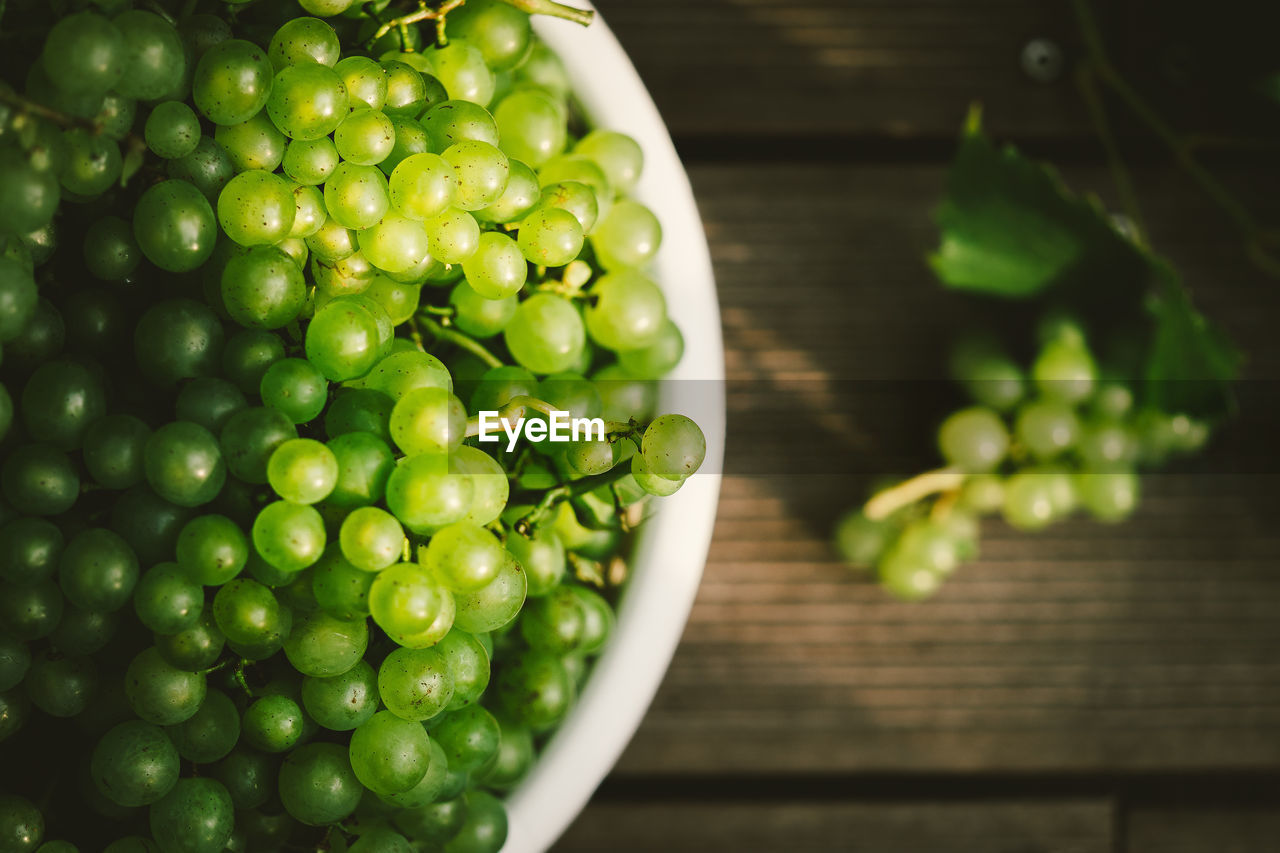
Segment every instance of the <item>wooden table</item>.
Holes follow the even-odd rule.
[[[728,459],[715,538],[699,598],[666,682],[622,761],[557,849],[564,851],[870,851],[874,853],[1261,853],[1280,849],[1280,487],[1273,385],[1280,373],[1280,285],[1246,262],[1238,235],[1155,146],[1139,143],[1136,174],[1155,245],[1179,263],[1202,309],[1225,325],[1250,356],[1244,414],[1201,458],[1144,479],[1146,494],[1135,520],[1113,528],[1078,519],[1028,537],[992,520],[983,527],[982,556],[924,605],[899,604],[837,563],[827,542],[832,521],[881,473],[919,471],[933,464],[932,430],[956,399],[940,379],[947,339],[983,313],[982,303],[942,292],[921,261],[937,237],[931,218],[965,107],[981,98],[993,133],[1060,162],[1071,184],[1112,197],[1106,164],[1071,80],[1035,84],[1019,68],[1019,53],[1029,37],[1052,37],[1072,54],[1078,39],[1069,3],[1051,0],[597,0],[657,99],[689,167],[716,262],[730,374]],[[1226,155],[1214,167],[1277,218],[1277,169]],[[1117,13],[1113,37],[1141,38],[1142,20]]]

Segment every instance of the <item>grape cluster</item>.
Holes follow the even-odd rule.
[[[986,336],[963,339],[952,354],[951,373],[970,399],[970,405],[949,415],[938,428],[937,443],[946,467],[888,486],[838,521],[835,538],[838,554],[853,567],[874,569],[881,584],[896,597],[912,600],[928,597],[962,562],[978,556],[980,517],[997,513],[1013,528],[1035,532],[1082,509],[1099,522],[1124,521],[1136,508],[1140,492],[1138,468],[1158,466],[1174,455],[1195,452],[1207,442],[1211,428],[1201,420],[1136,404],[1133,384],[1101,371],[1078,319],[1053,311],[1039,324],[1038,352],[1027,369],[1011,358],[995,340]]]
[[[625,575],[626,536],[649,497],[673,494],[702,464],[706,440],[689,417],[655,413],[656,382],[679,363],[684,343],[647,268],[662,240],[654,213],[629,196],[644,166],[638,143],[619,133],[583,128],[561,63],[532,33],[527,13],[499,0],[471,0],[433,28],[378,1],[302,0],[305,18],[281,1],[233,9],[206,1],[175,22],[157,5],[114,0],[58,18],[34,4],[11,3],[6,20],[47,28],[23,86],[0,89],[0,760],[5,772],[0,803],[0,852],[220,853],[225,850],[498,851],[507,836],[501,795],[522,779],[543,739],[560,723],[612,630],[614,589]],[[539,418],[561,411],[606,422],[606,437],[508,447],[478,442],[476,414]]]

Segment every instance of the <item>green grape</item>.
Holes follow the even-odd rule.
[[[528,270],[526,262],[516,242],[506,235],[495,232],[486,232],[480,236],[477,251],[463,262],[463,267],[469,286],[481,297],[487,300],[500,300],[515,296],[524,286]]]
[[[397,446],[407,455],[435,453],[444,454],[455,450],[465,438],[467,421],[466,412],[460,400],[444,388],[417,388],[401,396],[392,411],[390,423],[391,435]]]
[[[450,100],[434,105],[423,114],[421,122],[431,142],[431,149],[442,152],[452,145],[463,140],[478,140],[497,146],[499,139],[499,132],[493,116],[481,105],[463,100]]]
[[[42,227],[52,219],[59,203],[60,187],[57,176],[49,173],[42,173],[31,166],[21,152],[14,150],[0,151],[0,230],[9,233],[24,233]]]
[[[846,514],[836,526],[836,547],[842,559],[854,567],[868,569],[873,567],[897,536],[897,525],[889,519],[874,520],[867,518],[860,508]]]
[[[286,180],[270,172],[255,170],[240,173],[225,186],[218,197],[217,210],[218,220],[227,236],[240,245],[248,247],[274,244],[288,237],[292,227],[296,208],[290,186]]]
[[[286,145],[285,137],[268,116],[264,110],[244,122],[217,127],[214,136],[216,142],[225,150],[238,171],[260,170],[272,172],[282,163]]]
[[[176,668],[192,672],[208,669],[217,661],[225,645],[225,638],[217,626],[210,607],[206,606],[198,620],[190,627],[173,635],[156,635],[154,639],[157,650],[165,661]]]
[[[130,10],[117,15],[113,22],[125,38],[127,62],[123,73],[114,90],[127,97],[145,100],[173,97],[182,99],[187,60],[181,38],[174,26],[158,15],[140,10]]]
[[[324,198],[331,219],[344,227],[355,229],[367,228],[377,223],[386,213],[390,206],[386,179],[382,172],[373,166],[363,166],[344,162],[337,167],[324,185]]]
[[[341,161],[332,140],[326,136],[314,140],[293,139],[286,147],[282,163],[285,174],[297,183],[308,186],[317,186],[324,183],[333,173]]]
[[[545,529],[537,531],[530,537],[514,535],[508,537],[507,547],[523,569],[526,580],[527,593],[530,598],[544,596],[559,587],[565,575],[567,563],[564,545],[554,531]]]
[[[164,797],[177,784],[180,768],[179,754],[168,736],[158,726],[135,720],[116,725],[99,740],[92,753],[90,772],[94,783],[101,793],[119,805],[131,808],[151,804]]]
[[[111,510],[110,526],[124,537],[137,554],[141,564],[149,565],[171,558],[181,526],[191,517],[190,511],[160,498],[144,483],[130,488],[117,498]]]
[[[307,329],[305,339],[306,358],[331,381],[345,381],[363,376],[376,364],[381,353],[380,334],[377,320],[363,305],[352,302],[333,300],[317,311]]]
[[[381,66],[373,60],[362,56],[349,56],[338,61],[333,67],[343,80],[353,109],[363,106],[375,110],[381,110],[387,98],[387,75]]]
[[[447,593],[434,577],[415,563],[397,563],[379,572],[369,591],[369,608],[374,621],[391,636],[407,636],[416,635],[430,628],[445,605],[443,601]]]
[[[475,212],[475,217],[484,222],[507,224],[517,222],[529,213],[539,203],[542,193],[537,176],[531,167],[516,159],[509,158],[510,174],[506,186],[501,197],[491,205]],[[594,206],[594,195],[589,198]]]
[[[1076,449],[1086,472],[1099,472],[1130,469],[1136,461],[1139,450],[1136,436],[1129,427],[1117,423],[1101,422],[1086,423],[1082,428]]]
[[[323,17],[335,16],[347,11],[353,4],[355,0],[299,0],[299,4],[307,13]]]
[[[535,750],[532,734],[526,729],[499,718],[500,738],[498,751],[492,761],[478,771],[476,781],[486,788],[499,791],[511,790],[526,774],[535,757]]]
[[[984,407],[970,407],[950,415],[939,428],[938,441],[940,451],[948,464],[966,473],[984,473],[995,469],[1005,458],[1009,448],[1009,435],[1004,423],[996,413]]]
[[[447,587],[457,592],[473,592],[485,586],[496,578],[503,564],[504,554],[502,547],[488,531],[476,525],[460,522],[444,527],[432,536],[425,549],[423,560],[424,567],[438,573]]]
[[[235,321],[245,326],[270,330],[283,327],[296,319],[301,311],[306,298],[306,283],[302,272],[289,256],[274,246],[258,245],[243,254],[236,255],[228,262],[221,276],[221,296],[227,311]]]
[[[594,655],[601,651],[612,633],[615,621],[614,612],[609,602],[596,591],[583,586],[573,585],[566,588],[577,598],[583,613],[584,620],[579,654]]]
[[[484,644],[472,634],[456,629],[450,631],[437,645],[434,650],[444,659],[453,686],[452,697],[447,707],[448,711],[456,711],[479,701],[490,680],[490,655]]]
[[[960,507],[982,514],[991,513],[1000,510],[1004,502],[1004,481],[996,474],[980,474],[966,477],[959,496]]]
[[[454,204],[459,208],[470,211],[484,208],[498,201],[506,187],[510,172],[508,157],[498,148],[486,142],[474,140],[462,140],[448,147],[441,156],[456,171],[457,185]]]
[[[683,478],[668,478],[654,473],[649,467],[643,455],[638,454],[631,457],[630,464],[631,473],[637,484],[643,491],[654,496],[665,497],[674,494],[682,487],[684,482]]]
[[[179,506],[192,507],[207,503],[215,498],[226,480],[227,470],[217,440],[208,430],[196,424],[187,422],[174,422],[161,427],[148,438],[144,451],[144,464],[148,483],[160,497]]]
[[[644,347],[656,339],[667,320],[665,299],[657,285],[635,271],[606,274],[593,285],[592,292],[596,297],[596,303],[585,311],[586,328],[594,341],[610,349],[623,350]]]
[[[324,66],[334,66],[341,54],[341,47],[337,33],[328,23],[315,18],[299,17],[284,23],[271,38],[267,54],[277,69],[291,65],[305,63],[317,63]]]
[[[508,553],[495,579],[477,591],[455,595],[456,611],[454,623],[460,629],[478,634],[497,630],[509,624],[516,616],[524,605],[528,588],[525,575],[516,559]]]
[[[403,62],[395,60],[390,60],[380,63],[386,74],[387,88],[386,98],[382,109],[389,116],[413,117],[419,115],[427,104],[427,88],[422,75],[418,70]]]
[[[157,266],[169,272],[186,272],[201,266],[212,254],[216,233],[216,225],[212,208],[196,187],[186,181],[170,180],[150,187],[140,199],[134,211],[133,230],[138,245],[146,257]]]
[[[444,457],[432,454],[421,454],[408,457],[397,466],[387,481],[386,498],[388,507],[410,531],[420,533],[444,526],[459,520],[465,516],[474,495],[475,485],[471,478],[459,475]]]
[[[684,340],[679,328],[668,319],[662,325],[655,339],[645,346],[637,349],[624,349],[618,353],[619,365],[632,375],[644,379],[656,380],[666,376],[679,364],[684,352]]]
[[[501,730],[498,722],[490,712],[477,704],[449,713],[432,731],[432,736],[446,754],[449,768],[461,772],[472,772],[482,767],[494,757],[498,750],[501,738]]]
[[[12,260],[0,257],[0,342],[12,341],[22,332],[34,315],[37,306],[38,292],[31,272]]]
[[[125,691],[130,707],[144,721],[158,725],[175,725],[192,717],[203,703],[207,689],[204,673],[182,671],[169,665],[152,646],[134,657],[126,672]]]
[[[448,661],[438,650],[429,648],[421,649],[401,648],[395,650],[385,658],[378,671],[378,689],[383,702],[391,713],[406,721],[421,722],[435,717],[447,708],[454,694],[454,684]]]
[[[236,809],[249,809],[261,807],[271,798],[275,788],[275,768],[273,759],[256,751],[238,746],[213,767],[211,775],[226,787]]]
[[[1039,465],[1028,469],[1044,479],[1048,484],[1048,489],[1052,503],[1052,511],[1055,519],[1067,517],[1075,510],[1079,502],[1079,498],[1072,475],[1066,468],[1053,465]]]
[[[5,499],[13,506],[20,506],[27,514],[41,516],[62,514],[74,505],[80,490],[80,482],[77,474],[66,454],[48,445],[36,444],[18,448],[10,453],[0,470],[0,484]]]
[[[522,637],[531,649],[548,652],[561,657],[578,651],[583,641],[586,618],[583,607],[569,586],[559,586],[547,594],[529,602],[521,613],[520,626]]]
[[[166,159],[176,159],[186,157],[194,152],[201,139],[201,130],[198,118],[188,105],[179,101],[166,101],[154,106],[145,123],[144,134],[148,146],[156,155]]]
[[[303,424],[316,418],[323,410],[327,400],[328,383],[315,367],[303,359],[285,358],[271,364],[263,375],[259,389],[264,405],[282,412],[295,424]]]
[[[585,343],[585,329],[582,318],[577,309],[566,299],[549,293],[538,293],[521,303],[512,319],[504,331],[504,340],[517,361],[534,373],[543,374],[562,372],[573,367]]]
[[[464,100],[486,107],[492,99],[496,81],[480,50],[463,39],[451,37],[448,44],[423,54],[428,63],[428,71],[442,83],[450,99]]]
[[[0,590],[5,594],[0,600],[0,629],[20,640],[29,641],[49,636],[54,630],[64,613],[65,601],[59,587],[51,581],[44,581],[25,586],[18,586],[8,583],[0,585]]]
[[[281,639],[284,631],[284,620],[279,602],[271,590],[256,581],[240,577],[221,586],[213,600],[213,614],[218,629],[230,642],[243,646],[265,645]]]
[[[1049,400],[1041,400],[1024,405],[1018,413],[1014,431],[1016,439],[1037,459],[1046,460],[1056,457],[1074,446],[1078,440],[1079,430],[1078,422],[1071,408],[1066,404]]]
[[[609,185],[619,193],[626,193],[634,187],[643,169],[643,152],[638,143],[630,137],[614,131],[596,129],[590,132],[578,142],[573,153],[586,157],[597,165],[605,175]]]
[[[498,519],[505,508],[509,497],[510,485],[506,472],[498,462],[486,453],[474,447],[463,445],[454,450],[452,458],[455,466],[473,482],[473,495],[468,512],[462,520],[473,525],[484,526]]]
[[[200,59],[196,67],[192,84],[192,97],[197,108],[216,125],[236,124],[248,120],[266,106],[272,89],[274,70],[265,51],[251,42],[238,39],[228,39],[210,47]]]
[[[366,621],[362,617],[351,620],[340,620],[321,611],[315,611],[294,625],[292,632],[284,645],[285,654],[296,670],[307,676],[318,677],[329,677],[342,674],[355,665],[363,656],[369,639]]]
[[[137,103],[133,98],[127,97],[117,92],[109,92],[104,96],[100,110],[93,120],[101,128],[100,132],[119,142],[124,140],[129,134],[133,126],[137,113]],[[65,160],[65,154],[49,152],[57,160]],[[37,163],[33,158],[33,164]]]
[[[562,105],[544,92],[530,89],[516,91],[502,100],[495,109],[493,115],[498,128],[503,150],[511,157],[523,161],[536,169],[563,151],[567,140],[566,116]]]
[[[475,390],[471,397],[471,409],[475,411],[500,409],[517,396],[536,396],[538,392],[538,382],[531,372],[522,367],[511,365],[506,365],[487,370],[476,384]]]
[[[495,71],[508,70],[518,65],[527,55],[533,42],[532,31],[527,13],[503,3],[480,0],[455,11],[449,21],[450,35],[463,39],[480,51],[486,64]]]
[[[85,657],[67,657],[50,649],[34,656],[24,681],[24,689],[32,704],[47,715],[57,718],[68,718],[80,715],[87,707],[97,687],[97,677],[92,659]]]
[[[429,257],[430,240],[427,230],[421,222],[388,212],[379,222],[368,228],[358,232],[358,241],[362,253],[372,265],[383,271],[393,274],[406,272],[413,269]]]
[[[0,634],[0,688],[0,692],[8,691],[19,685],[26,674],[31,663],[31,654],[25,643],[17,639],[4,634]]]
[[[355,841],[349,849],[350,853],[413,853],[415,847],[405,838],[386,826],[377,826],[368,831]]]
[[[23,728],[30,714],[30,705],[21,691],[15,690],[7,693],[0,693],[0,742],[7,740]]]
[[[648,468],[654,475],[669,479],[682,479],[695,473],[701,465],[705,456],[706,446],[705,439],[698,425],[686,416],[675,414],[667,414],[654,419],[646,429],[642,440],[642,454]]]
[[[295,201],[295,210],[294,223],[290,233],[292,238],[298,239],[308,237],[319,231],[327,219],[328,215],[324,203],[322,191],[314,186],[295,184],[292,188]]]
[[[560,659],[553,655],[532,651],[526,651],[518,655],[511,664],[501,670],[495,683],[496,698],[503,711],[519,724],[526,726],[535,732],[545,731],[555,726],[566,714],[574,698],[573,685]]]
[[[1044,399],[1077,405],[1093,393],[1097,378],[1097,369],[1089,352],[1081,339],[1078,343],[1064,337],[1046,343],[1033,365],[1031,372],[1037,389]]]
[[[128,63],[126,42],[120,30],[108,19],[91,11],[63,16],[47,33],[41,58],[43,68],[52,83],[60,89],[73,93],[103,93],[115,86],[123,74]]]
[[[336,485],[338,474],[338,466],[336,458],[330,449],[322,443],[313,439],[295,438],[286,441],[276,448],[269,460],[267,470],[268,482],[281,498],[296,504],[313,504],[327,497]]]
[[[381,499],[385,492],[387,480],[395,466],[394,456],[384,440],[371,433],[363,431],[352,431],[336,435],[328,444],[338,463],[338,476],[336,484],[328,499],[332,505],[348,508],[370,505]]]
[[[155,304],[139,319],[134,336],[134,354],[139,370],[155,384],[170,388],[182,379],[213,375],[217,372],[224,340],[222,325],[215,314],[203,303],[185,299],[174,299]]]
[[[161,563],[148,570],[138,582],[134,594],[135,609],[142,624],[152,631],[162,635],[173,635],[191,627],[200,617],[204,603],[203,590],[198,581],[176,563]]]
[[[454,202],[458,189],[458,176],[453,166],[437,154],[425,153],[414,153],[401,160],[390,173],[389,186],[391,204],[404,216],[419,220],[431,219],[447,210]]]
[[[985,338],[964,339],[957,345],[951,359],[950,368],[952,376],[963,385],[972,399],[977,403],[1000,412],[1008,412],[1023,400],[1025,389],[1025,376],[1019,366],[1001,352],[996,344]]]
[[[606,269],[613,270],[645,266],[654,257],[661,242],[662,232],[658,220],[648,208],[633,200],[623,199],[612,205],[591,236],[592,243],[597,259]]]
[[[334,133],[334,141],[339,154],[343,160],[359,166],[372,166],[381,162],[390,154],[395,142],[395,129],[390,118],[377,109],[363,107],[352,110],[343,120]]]
[[[233,832],[235,820],[234,807],[226,787],[215,779],[201,778],[179,779],[170,792],[150,807],[149,824],[153,836],[162,850],[182,851],[186,853],[222,853]]]
[[[246,482],[256,484],[267,484],[267,470],[268,462],[275,449],[286,441],[297,436],[296,428],[286,415],[275,409],[255,407],[237,413],[229,419],[220,436],[220,442],[228,468],[233,475]]]
[[[244,329],[234,333],[226,342],[221,361],[223,374],[246,393],[260,391],[261,380],[269,366],[284,357],[284,345],[278,336],[270,332],[251,329]]]
[[[583,233],[589,233],[595,226],[599,218],[600,208],[593,190],[586,184],[578,181],[565,181],[548,185],[541,189],[537,201],[537,208],[558,208],[572,213],[582,227]]]
[[[452,207],[424,222],[428,233],[430,255],[442,264],[462,264],[478,250],[481,235],[478,223],[469,212]]]
[[[294,699],[281,695],[269,695],[256,700],[245,710],[242,724],[244,743],[265,753],[281,753],[292,749],[303,737],[304,721],[302,710]]]
[[[376,276],[366,292],[371,297],[379,303],[387,314],[394,326],[398,326],[406,322],[416,314],[421,298],[421,285],[398,282],[384,275]]]
[[[325,430],[327,435],[334,437],[354,432],[367,432],[386,443],[390,442],[389,419],[393,403],[385,394],[367,389],[355,388],[342,388],[338,392],[325,415]],[[335,492],[341,491],[341,480]]]
[[[1014,527],[1025,530],[1040,530],[1056,519],[1054,489],[1050,478],[1035,471],[1019,471],[1005,481],[1002,511],[1005,521]]]
[[[1114,382],[1106,382],[1099,385],[1091,403],[1091,411],[1100,418],[1111,421],[1121,420],[1128,416],[1132,411],[1134,403],[1133,393],[1127,386]]]
[[[566,181],[576,181],[587,184],[595,194],[603,217],[605,208],[613,198],[613,191],[603,170],[591,160],[579,154],[563,154],[553,158],[543,165],[539,172],[540,181],[544,187],[553,184]]]
[[[426,774],[430,758],[430,739],[421,724],[400,718],[387,711],[380,711],[358,727],[352,734],[349,751],[350,764],[356,776],[364,786],[378,794],[391,795],[407,791],[415,786]]]
[[[240,715],[231,699],[223,691],[209,690],[203,704],[194,716],[169,730],[170,737],[182,757],[197,764],[209,764],[220,760],[231,752],[241,735]]]
[[[959,547],[951,529],[939,522],[929,519],[917,519],[907,523],[891,549],[898,559],[908,559],[918,567],[922,567],[940,576],[950,575],[958,566],[960,561]]]
[[[941,575],[929,566],[920,562],[919,556],[909,550],[891,546],[879,562],[878,575],[882,587],[895,597],[907,601],[916,601],[929,597],[937,591],[941,584]]]
[[[419,122],[406,116],[391,116],[395,137],[394,142],[390,153],[377,165],[389,177],[399,164],[409,157],[416,154],[427,153],[430,149],[430,141],[426,131]]]
[[[288,573],[300,571],[318,560],[326,545],[326,535],[322,517],[313,507],[282,500],[264,506],[252,525],[252,538],[256,551],[269,565]]]
[[[312,592],[320,608],[336,618],[349,620],[369,615],[368,595],[374,579],[374,573],[362,571],[353,566],[343,557],[340,547],[331,544],[321,559],[313,568],[311,574]]]
[[[86,266],[91,274],[100,279],[108,281],[122,281],[128,279],[136,269],[141,259],[139,247],[134,237],[131,224],[116,216],[105,216],[96,220],[86,231],[84,243],[84,257]],[[7,262],[0,260],[0,282],[13,273],[7,272]],[[28,311],[34,309],[35,293],[33,289],[30,300]],[[0,341],[12,336],[3,336],[4,326],[0,324]],[[12,286],[0,284],[6,291]]]
[[[405,540],[403,529],[393,516],[379,508],[367,506],[353,510],[342,523],[339,538],[343,556],[355,567],[367,572],[377,572],[395,563],[402,553]]]
[[[541,266],[554,267],[563,266],[579,255],[583,245],[583,233],[581,224],[573,214],[559,208],[548,207],[536,209],[521,222],[518,237],[519,247],[528,261]]]
[[[457,327],[465,333],[477,338],[490,338],[504,330],[514,315],[518,306],[518,299],[513,295],[502,298],[492,299],[481,296],[469,283],[463,282],[451,290],[450,303],[456,310],[455,321]],[[481,239],[481,249],[484,249],[486,233]]]
[[[137,557],[126,541],[113,531],[102,528],[88,528],[74,536],[62,551],[58,566],[59,582],[64,594],[71,603],[86,610],[108,612],[118,609],[127,602],[138,580],[139,569]]]
[[[1140,492],[1138,478],[1133,472],[1117,470],[1099,473],[1083,473],[1076,476],[1075,482],[1081,504],[1097,520],[1109,523],[1116,523],[1129,517],[1136,508]]]
[[[194,422],[216,434],[233,414],[246,408],[248,403],[242,391],[229,381],[214,377],[199,377],[183,385],[176,402],[175,414],[178,420]]]
[[[313,264],[320,261],[333,263],[351,257],[357,250],[357,240],[355,232],[340,225],[330,216],[316,233],[306,238],[305,243],[313,255]]]
[[[467,813],[467,802],[460,792],[455,792],[450,799],[443,797],[426,805],[400,811],[392,816],[392,823],[412,839],[430,844],[434,842],[438,846],[457,835],[465,822]]]
[[[279,795],[284,808],[293,818],[307,825],[320,826],[336,823],[350,815],[359,803],[363,789],[359,780],[353,771],[347,750],[335,744],[317,743],[303,746],[291,752],[282,765],[279,777]]]
[[[43,364],[34,371],[24,386],[19,407],[29,434],[39,436],[45,441],[64,450],[73,450],[81,445],[88,426],[105,415],[106,404],[105,391],[101,381],[88,367],[76,361],[59,360]]]
[[[359,660],[351,669],[339,675],[324,678],[306,677],[302,683],[302,700],[307,713],[322,727],[335,731],[350,731],[356,729],[375,714],[379,706],[379,697],[376,672],[365,660]]]
[[[191,154],[169,162],[167,171],[171,178],[185,181],[193,185],[211,204],[216,202],[221,191],[237,172],[229,155],[210,137],[202,136]]]

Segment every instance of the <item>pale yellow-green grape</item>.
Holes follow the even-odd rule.
[[[380,170],[373,166],[362,166],[342,162],[324,184],[324,199],[331,219],[345,227],[355,229],[367,228],[378,222],[390,207],[386,178]]]

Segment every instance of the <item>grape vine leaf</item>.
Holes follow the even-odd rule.
[[[1144,402],[1149,406],[1168,412],[1214,417],[1232,413],[1236,407],[1231,383],[1238,377],[1243,358],[1223,331],[1195,309],[1175,269],[1164,259],[1152,255],[1150,259],[1157,287],[1146,305],[1154,322],[1145,368]]]
[[[936,213],[942,240],[928,263],[946,286],[1011,299],[1034,297],[1052,287],[1069,286],[1077,282],[1096,283],[1099,275],[1114,282],[1127,274],[1141,276],[1143,261],[1140,251],[1117,231],[1096,202],[1071,194],[1054,170],[1027,158],[1011,147],[998,148],[982,131],[978,110],[971,110],[957,156],[949,173],[947,191]]]

